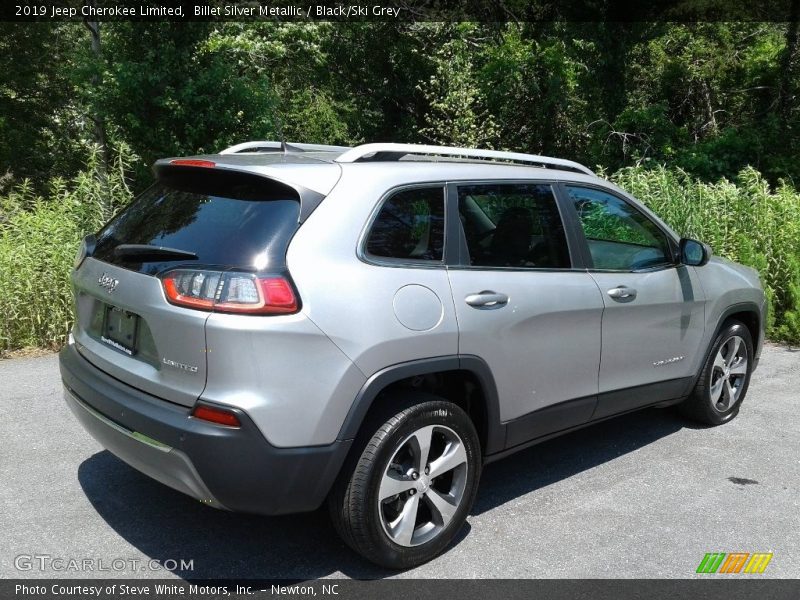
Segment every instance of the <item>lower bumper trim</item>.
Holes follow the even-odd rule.
[[[139,471],[206,504],[234,511],[270,515],[304,512],[317,509],[327,497],[351,446],[352,440],[337,441],[326,446],[280,448],[270,444],[246,412],[233,408],[241,424],[238,428],[220,426],[190,417],[190,407],[179,406],[152,396],[115,379],[94,366],[79,354],[74,345],[68,345],[60,353],[60,367],[68,404],[83,426],[108,450]]]
[[[103,415],[78,398],[73,391],[65,387],[64,392],[65,400],[75,416],[88,432],[102,445],[113,454],[134,468],[165,485],[190,496],[205,504],[222,509],[226,508],[215,499],[203,482],[189,458],[183,453],[144,435],[131,431]]]

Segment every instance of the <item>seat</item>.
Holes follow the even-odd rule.
[[[523,266],[529,261],[530,247],[533,229],[533,221],[529,210],[523,207],[509,207],[503,213],[497,223],[490,246],[490,261],[497,266]]]

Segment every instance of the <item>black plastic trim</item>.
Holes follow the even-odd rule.
[[[452,182],[448,182],[445,189],[446,197],[446,243],[445,247],[446,251],[445,255],[446,263],[450,268],[464,265],[465,259],[468,265],[468,258],[469,254],[462,224],[459,217],[458,196],[457,190],[458,184]]]
[[[553,431],[552,432],[529,440],[513,446],[509,446],[504,450],[485,457],[485,464],[491,463],[502,459],[536,445],[547,441],[585,428],[620,416],[647,408],[658,408],[666,406],[675,402],[666,403],[662,401],[628,410],[623,411],[599,418],[595,418],[580,424],[565,428]],[[530,415],[527,415],[519,418],[525,418]]]
[[[222,506],[235,511],[271,515],[311,511],[317,509],[325,499],[347,455],[351,442],[345,439],[326,446],[283,448],[272,446],[247,414],[239,409],[233,409],[242,424],[239,428],[220,426],[190,417],[191,408],[176,405],[147,394],[118,381],[92,365],[78,353],[74,345],[68,345],[59,354],[62,382],[79,400],[107,418],[132,431],[138,432],[182,452],[188,457],[207,489]]]
[[[583,424],[590,420],[597,405],[597,396],[589,396],[562,402],[548,406],[513,420],[506,423],[506,447],[509,448],[519,445],[536,438]]]
[[[721,331],[722,327],[726,320],[734,314],[744,312],[752,312],[756,316],[758,327],[758,338],[753,340],[755,357],[754,355],[753,371],[758,364],[764,340],[764,326],[759,306],[752,302],[742,302],[730,306],[721,314],[713,334],[710,338],[708,347],[698,368],[697,372],[692,378],[692,389],[696,384],[712,351],[714,342]]]
[[[504,423],[507,434],[505,449],[486,458],[487,462],[492,462],[533,445],[608,419],[645,408],[666,406],[679,401],[691,391],[692,377],[686,377],[613,391],[566,401],[540,409]]]
[[[598,394],[598,402],[591,420],[600,419],[660,403],[679,399],[688,395],[694,378],[689,376],[626,388]]]
[[[220,164],[210,169],[202,167],[196,167],[170,164],[171,158],[157,160],[152,168],[156,177],[160,182],[168,178],[171,173],[188,173],[205,174],[211,171],[218,171],[228,173],[232,173],[243,176],[272,181],[291,189],[296,192],[300,200],[300,212],[297,223],[302,224],[327,196],[295,183],[289,182],[271,175],[266,175],[246,169],[238,169],[224,164]]]
[[[496,385],[488,364],[480,357],[469,355],[450,355],[410,361],[390,366],[372,375],[362,387],[355,399],[346,417],[337,439],[344,440],[352,440],[356,436],[367,413],[378,394],[390,384],[410,377],[445,371],[465,370],[476,376],[481,385],[486,403],[486,443],[484,452],[488,454],[502,450],[505,444],[505,427],[500,423],[499,402]]]

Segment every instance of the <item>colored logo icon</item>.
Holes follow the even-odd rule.
[[[696,570],[697,573],[711,574],[716,573],[722,574],[755,573],[763,573],[774,555],[771,553],[706,553]]]

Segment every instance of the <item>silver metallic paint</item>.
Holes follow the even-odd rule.
[[[677,235],[625,192],[593,176],[532,167],[456,162],[413,162],[330,164],[333,154],[321,152],[302,155],[231,155],[212,157],[224,168],[253,172],[326,194],[327,198],[313,211],[290,243],[286,261],[302,300],[302,312],[296,315],[261,317],[215,314],[172,306],[166,302],[158,279],[88,259],[73,276],[79,320],[72,333],[88,359],[110,375],[161,398],[189,406],[200,398],[245,409],[272,445],[289,447],[327,444],[334,441],[353,402],[367,378],[388,367],[421,358],[473,353],[490,364],[499,390],[502,422],[566,400],[698,372],[721,315],[732,305],[749,303],[759,307],[763,330],[766,303],[754,271],[716,258],[702,268],[682,267],[651,273],[588,273],[584,271],[518,271],[499,269],[448,269],[443,265],[369,264],[358,255],[359,240],[379,201],[392,187],[465,181],[560,181],[600,185],[626,197],[657,222],[677,242]],[[120,281],[113,302],[146,318],[161,356],[199,367],[195,375],[179,369],[156,369],[90,338],[84,330],[95,298],[108,300],[108,294],[96,284],[103,273]],[[399,292],[411,285],[427,288],[441,300],[441,317],[425,332],[414,328],[431,322],[430,305],[403,301],[399,319],[396,301]],[[465,297],[488,289],[508,295],[507,305],[484,311],[466,304]],[[618,305],[605,294],[606,287],[626,284],[639,290],[636,300]],[[673,355],[687,358],[654,370],[652,363]]]

